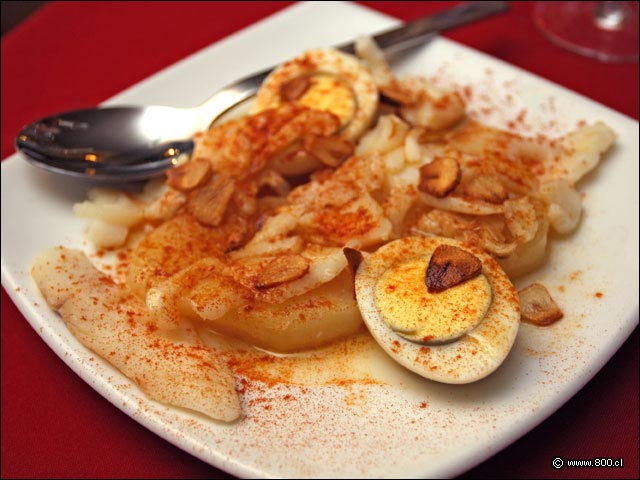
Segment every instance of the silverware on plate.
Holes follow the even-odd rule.
[[[177,108],[165,106],[127,106],[97,107],[55,114],[36,121],[22,128],[15,141],[16,148],[26,160],[37,166],[56,173],[108,182],[123,182],[141,180],[158,175],[176,163],[176,156],[191,152],[194,147],[192,137],[196,132],[205,128],[231,109],[253,96],[273,67],[226,85],[201,105],[193,108]],[[507,2],[499,1],[465,3],[437,14],[426,16],[373,36],[374,40],[387,55],[415,46],[433,37],[439,32],[502,12],[507,9]],[[350,43],[336,47],[344,52],[353,53],[354,43]]]

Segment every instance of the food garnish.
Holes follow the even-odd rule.
[[[166,184],[170,187],[183,191],[189,191],[201,185],[208,180],[211,174],[211,164],[206,160],[197,158],[176,167],[169,169],[166,174],[167,178]]]
[[[220,224],[225,213],[228,204],[234,192],[234,185],[232,181],[223,175],[216,175],[213,179],[204,186],[190,194],[187,206],[191,214],[199,221],[205,225],[214,227]]]
[[[475,277],[481,273],[482,269],[482,262],[473,254],[455,246],[447,245],[441,245],[436,248],[431,256],[427,269],[426,282],[429,292],[440,292],[464,282]]]
[[[562,318],[563,314],[556,304],[545,286],[538,283],[534,283],[519,291],[518,294],[520,299],[522,320],[528,323],[540,326],[547,326],[556,322]]]
[[[459,164],[455,158],[446,156],[434,158],[431,162],[424,165],[420,168],[420,177],[419,190],[439,198],[444,197],[456,188],[460,181],[461,177],[461,172]]]
[[[255,281],[255,287],[259,289],[265,289],[280,285],[289,281],[298,279],[305,275],[309,270],[309,261],[304,257],[298,254],[288,254],[276,257],[264,266],[257,275]]]

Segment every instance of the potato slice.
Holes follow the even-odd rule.
[[[213,418],[227,422],[237,419],[241,412],[234,377],[221,357],[202,343],[193,329],[183,329],[179,338],[167,338],[154,328],[145,305],[140,299],[99,272],[82,252],[59,247],[44,251],[35,261],[32,270],[33,277],[48,304],[62,316],[72,334],[85,346],[108,361],[136,383],[151,400],[197,411]]]
[[[143,299],[149,288],[158,284],[184,268],[188,267],[199,259],[208,257],[221,256],[224,249],[228,246],[229,238],[232,234],[233,224],[223,228],[211,229],[200,225],[198,221],[188,215],[181,215],[165,222],[145,237],[131,254],[128,261],[127,276],[127,286]]]
[[[74,214],[82,218],[98,220],[109,224],[126,227],[130,227],[142,221],[144,217],[143,213],[143,209],[132,200],[124,193],[108,189],[104,189],[96,188],[89,192],[90,200],[74,204],[73,209]]]
[[[282,352],[290,352],[314,348],[355,333],[362,327],[362,320],[354,298],[351,274],[347,268],[337,278],[304,294],[293,297],[279,304],[256,301],[243,305],[235,305],[222,295],[220,288],[220,278],[214,276],[200,283],[191,293],[188,298],[191,309],[191,316],[200,318],[205,321],[216,331],[248,342],[271,351]],[[226,314],[219,315],[223,307]]]
[[[126,227],[114,225],[97,220],[93,220],[90,224],[86,236],[97,248],[110,248],[119,247],[125,244],[129,229]]]

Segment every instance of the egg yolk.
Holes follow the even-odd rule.
[[[352,119],[357,106],[354,94],[350,86],[335,75],[318,73],[311,77],[311,84],[301,97],[295,102],[314,109],[328,111],[336,115],[340,120],[342,126],[347,125]]]
[[[492,302],[492,290],[489,282],[483,274],[477,276],[460,284],[438,293],[429,293],[425,280],[429,257],[408,260],[397,264],[386,270],[376,283],[375,292],[375,300],[376,306],[384,322],[399,335],[415,342],[434,345],[451,342],[465,335],[476,327],[484,318]]]

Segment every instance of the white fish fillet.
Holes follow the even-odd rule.
[[[138,385],[150,399],[164,403],[193,410],[228,423],[238,418],[241,412],[233,375],[224,361],[211,349],[203,345],[194,329],[186,329],[174,338],[162,334],[154,325],[144,302],[122,286],[116,284],[96,269],[83,252],[55,246],[36,257],[32,269],[32,276],[48,304],[61,315],[70,330],[82,344],[107,360]]]

